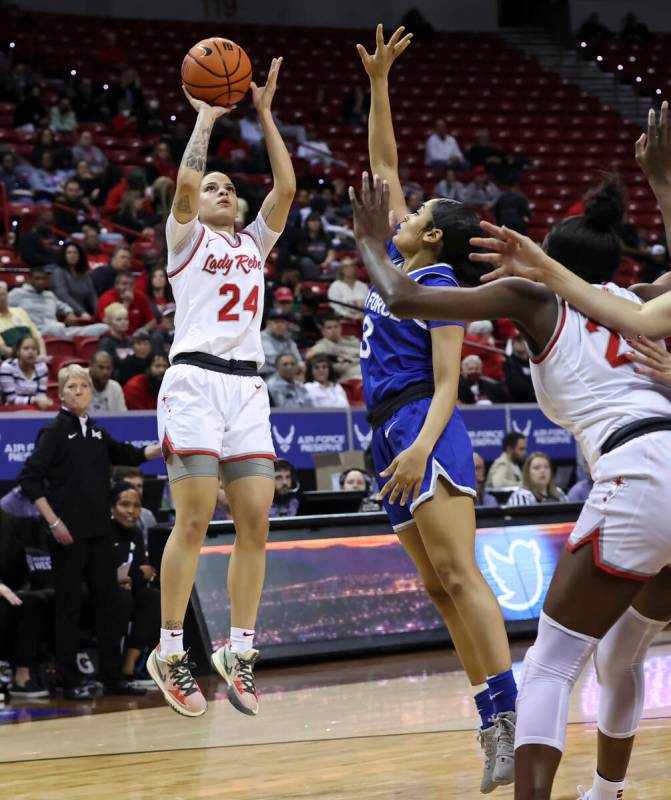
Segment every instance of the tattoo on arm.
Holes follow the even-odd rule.
[[[201,128],[196,126],[188,143],[182,159],[182,165],[197,172],[204,172],[206,167],[207,154],[212,125],[208,125]]]

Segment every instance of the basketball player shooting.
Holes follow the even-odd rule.
[[[216,503],[218,484],[222,478],[235,523],[236,537],[227,575],[232,610],[230,642],[211,656],[213,665],[227,682],[229,700],[240,712],[254,716],[259,708],[252,667],[259,654],[254,648],[254,628],[264,579],[268,516],[274,492],[274,449],[270,432],[268,392],[258,373],[265,360],[260,337],[264,295],[264,262],[284,228],[295,191],[295,177],[290,157],[272,117],[271,108],[282,58],[273,59],[265,86],[251,84],[252,98],[263,130],[274,182],[255,220],[236,235],[237,194],[228,175],[206,171],[208,143],[216,120],[231,109],[211,106],[186,94],[198,117],[180,165],[174,201],[167,223],[168,275],[176,299],[175,336],[170,353],[171,366],[165,376],[158,401],[158,425],[177,518],[165,548],[161,568],[162,627],[159,646],[151,653],[147,667],[171,708],[185,716],[200,716],[207,710],[207,703],[194,678],[183,642],[183,620],[196,573],[199,552]]]

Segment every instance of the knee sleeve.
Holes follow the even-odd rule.
[[[598,717],[599,731],[612,738],[628,738],[634,735],[638,729],[643,709],[645,692],[644,659],[652,641],[669,622],[649,619],[630,607],[613,626],[599,643],[594,658],[598,680],[601,690]]]
[[[531,744],[545,745],[563,751],[566,730],[569,698],[571,690],[597,644],[599,640],[565,628],[542,612],[539,622],[538,634],[535,643],[526,654],[517,701],[517,718],[515,748]]]

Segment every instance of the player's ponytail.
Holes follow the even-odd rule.
[[[545,241],[544,248],[550,256],[584,279],[592,283],[601,283],[610,280],[618,268],[620,261],[620,239],[618,228],[623,219],[625,206],[625,196],[620,184],[614,178],[609,178],[586,197],[584,215],[567,218],[554,227]]]
[[[468,255],[473,250],[468,240],[482,235],[478,217],[474,211],[457,201],[446,199],[441,199],[431,203],[432,219],[432,225],[443,232],[441,248],[436,261],[449,264],[453,268],[460,285],[465,286],[478,286],[480,282],[480,277],[486,270],[482,266],[469,261]]]

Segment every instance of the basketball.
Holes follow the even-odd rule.
[[[227,39],[218,37],[210,37],[199,42],[192,47],[184,58],[181,69],[181,80],[191,96],[214,106],[230,107],[238,103],[245,95],[252,79],[252,69],[250,60],[245,51],[237,44]]]

